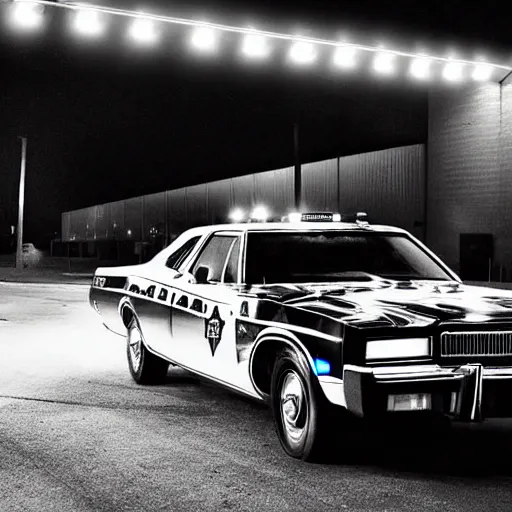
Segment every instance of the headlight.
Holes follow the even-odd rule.
[[[406,359],[425,357],[431,356],[431,339],[427,337],[425,338],[414,338],[392,339],[371,340],[367,342],[366,351],[366,360],[373,360]]]

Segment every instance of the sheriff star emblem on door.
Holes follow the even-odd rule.
[[[219,313],[218,306],[215,306],[213,310],[212,314],[210,318],[205,320],[205,336],[209,343],[211,348],[212,356],[214,356],[221,339],[223,327],[224,327],[225,323],[221,318]]]

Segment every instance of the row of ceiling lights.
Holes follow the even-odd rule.
[[[441,76],[448,81],[457,82],[467,78],[477,81],[486,81],[495,79],[497,70],[503,75],[510,71],[507,67],[481,62],[474,62],[409,54],[395,51],[345,43],[329,44],[335,47],[332,60],[333,64],[340,68],[349,69],[357,67],[359,55],[364,52],[373,54],[372,65],[375,72],[384,75],[390,75],[396,71],[398,58],[404,56],[410,58],[409,69],[410,75],[419,80],[426,80],[432,76],[432,67],[442,64]],[[86,37],[100,37],[107,31],[107,14],[112,13],[132,17],[128,32],[130,39],[139,44],[150,45],[158,43],[161,33],[158,26],[158,21],[174,20],[145,14],[126,11],[120,11],[92,6],[88,7],[82,4],[53,4],[48,1],[32,1],[18,0],[11,5],[10,21],[16,28],[35,31],[44,27],[44,4],[72,8],[72,29],[78,35]],[[231,31],[243,34],[241,53],[249,59],[264,59],[269,57],[272,51],[271,44],[271,37],[290,40],[291,44],[288,55],[290,61],[298,65],[313,64],[319,56],[319,46],[305,38],[288,36],[284,34],[264,33],[255,30],[232,27],[224,27]],[[190,41],[191,46],[196,50],[207,53],[214,53],[218,49],[220,32],[224,28],[214,28],[210,24],[185,20],[175,20],[175,23],[193,25]],[[325,44],[329,41],[319,41]]]

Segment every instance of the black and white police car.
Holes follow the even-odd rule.
[[[281,445],[289,455],[307,460],[317,457],[324,443],[326,429],[332,427],[332,420],[357,416],[373,420],[399,412],[416,413],[462,421],[480,421],[487,417],[512,417],[512,293],[502,290],[468,286],[423,244],[403,229],[368,224],[363,213],[342,221],[339,214],[318,213],[304,214],[294,213],[278,222],[263,221],[263,209],[258,210],[260,220],[194,228],[185,232],[150,261],[139,265],[97,269],[90,291],[90,302],[108,329],[127,336],[127,355],[130,373],[139,385],[163,382],[170,363],[236,391],[270,404]]]

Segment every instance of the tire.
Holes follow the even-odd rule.
[[[306,461],[318,461],[325,458],[327,446],[332,435],[333,419],[335,415],[333,406],[327,402],[319,385],[305,357],[297,351],[287,347],[282,350],[277,357],[272,371],[270,398],[275,427],[281,444],[286,453],[291,456]]]
[[[148,351],[144,344],[143,339],[138,323],[135,318],[131,322],[128,328],[127,341],[127,356],[129,369],[132,376],[136,383],[142,385],[159,384],[164,381],[168,370],[169,364],[168,362]]]

